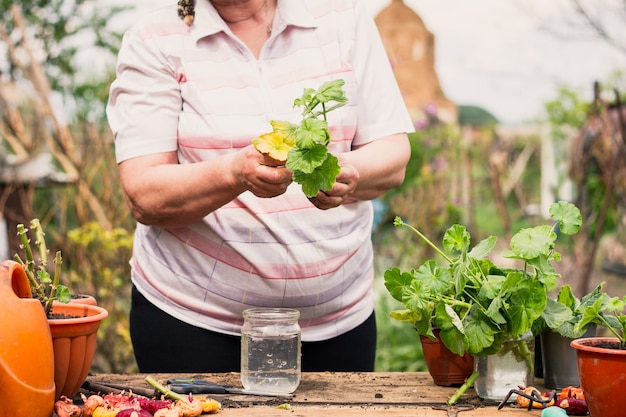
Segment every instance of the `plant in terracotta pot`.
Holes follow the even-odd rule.
[[[385,286],[391,295],[404,304],[405,309],[392,312],[391,316],[395,319],[409,322],[421,335],[434,339],[433,328],[439,328],[441,340],[448,349],[460,356],[468,352],[477,359],[474,372],[467,382],[448,402],[455,403],[464,390],[473,383],[480,397],[501,400],[516,385],[528,385],[528,378],[532,378],[534,361],[533,350],[529,342],[533,340],[532,324],[541,317],[550,327],[557,327],[572,318],[570,310],[549,297],[547,293],[556,287],[559,276],[552,263],[560,259],[560,254],[554,250],[557,238],[556,227],[564,234],[573,234],[579,230],[582,220],[579,209],[568,202],[559,202],[551,205],[550,214],[555,223],[520,230],[511,238],[510,248],[505,257],[517,260],[522,266],[518,269],[496,265],[489,257],[496,244],[496,237],[490,236],[471,247],[471,235],[463,225],[455,224],[445,232],[441,249],[415,228],[396,217],[394,225],[408,227],[437,252],[441,259],[428,259],[415,269],[403,272],[395,266],[384,273]],[[525,373],[514,381],[495,381],[495,393],[484,393],[479,389],[480,379],[486,371],[482,369],[478,358],[506,357],[508,362],[525,369]]]
[[[108,314],[106,310],[96,305],[70,302],[72,298],[69,289],[60,283],[62,258],[60,252],[56,252],[53,275],[48,270],[48,250],[43,229],[38,219],[33,219],[30,224],[30,231],[34,236],[34,246],[38,255],[36,261],[27,228],[21,224],[17,226],[25,259],[16,254],[15,259],[23,268],[28,278],[32,295],[40,301],[47,318],[53,344],[54,364],[54,377],[57,400],[62,396],[73,398],[84,381],[91,366],[96,346],[97,332],[101,322]]]
[[[607,329],[614,336],[610,337],[587,337],[577,339],[571,342],[571,346],[576,350],[577,366],[581,384],[590,413],[592,417],[621,417],[624,413],[621,401],[624,385],[624,375],[626,375],[626,297],[612,297],[603,292],[600,297],[590,307],[585,309],[582,319],[575,327],[579,331],[589,323],[597,323]]]

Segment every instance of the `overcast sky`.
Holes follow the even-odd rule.
[[[443,89],[448,98],[458,104],[478,105],[493,113],[502,123],[518,123],[543,118],[543,103],[556,97],[559,84],[567,86],[591,99],[593,80],[605,81],[617,68],[626,71],[626,54],[600,41],[573,32],[567,22],[571,9],[569,0],[404,0],[422,18],[426,26],[435,36],[436,69]],[[615,30],[613,34],[620,39],[626,39],[626,21],[610,22],[610,5],[620,4],[623,0],[581,0],[601,7],[608,15],[601,18]],[[374,16],[392,0],[364,0]],[[133,0],[141,10],[163,0]],[[110,2],[129,4],[124,0],[104,0]]]

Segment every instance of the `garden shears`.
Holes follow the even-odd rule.
[[[255,390],[250,390],[224,385],[201,379],[191,378],[174,378],[166,381],[166,385],[171,391],[182,394],[232,394],[249,395],[268,396],[286,398],[292,398],[292,394],[280,394]]]

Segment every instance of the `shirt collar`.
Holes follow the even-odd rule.
[[[277,0],[277,10],[275,18],[275,23],[276,33],[281,32],[288,26],[294,26],[306,28],[313,28],[317,27],[317,22],[305,4],[307,2],[300,0],[291,0],[285,1]],[[227,25],[219,15],[211,3],[207,0],[196,0],[194,21],[190,29],[191,36],[196,42],[201,38],[215,34],[221,31],[230,33]]]

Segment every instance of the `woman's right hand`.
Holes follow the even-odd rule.
[[[272,159],[261,153],[252,145],[250,145],[239,151],[232,168],[233,174],[246,190],[248,190],[258,197],[265,198],[275,197],[284,193],[292,181],[292,172],[283,165],[277,165]]]

